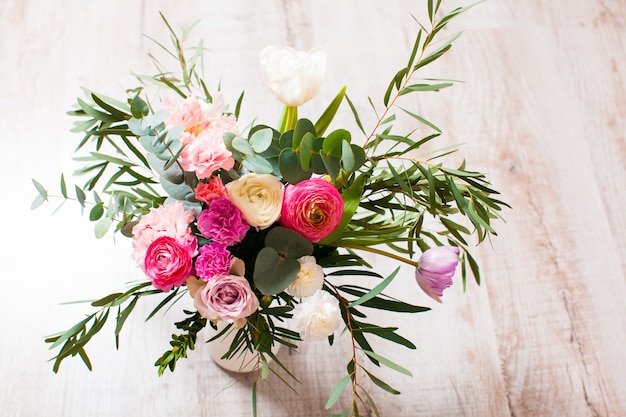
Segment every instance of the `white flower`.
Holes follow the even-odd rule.
[[[338,300],[326,291],[318,290],[311,296],[306,298],[293,309],[293,319],[296,329],[303,340],[308,342],[324,340],[333,333],[341,325],[342,321]]]
[[[264,174],[248,173],[238,179],[226,184],[229,199],[242,213],[243,217],[249,225],[262,230],[270,226],[280,218],[283,195],[283,190],[284,186],[277,178],[270,174]]]
[[[304,256],[298,259],[300,265],[300,269],[294,281],[287,287],[286,292],[292,296],[301,298],[310,296],[322,288],[324,280],[324,272],[322,267],[316,263],[315,257],[311,256]]]
[[[265,82],[273,95],[287,106],[299,106],[310,100],[317,95],[325,74],[327,57],[325,50],[318,48],[314,48],[307,52],[297,51],[288,47],[280,49],[272,45],[263,49],[260,54],[260,68]]]

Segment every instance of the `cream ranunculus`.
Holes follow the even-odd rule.
[[[241,212],[244,218],[249,225],[258,229],[262,230],[270,226],[280,218],[283,195],[283,191],[284,185],[274,176],[270,174],[264,174],[248,173],[238,179],[226,184],[229,199]]]
[[[265,83],[275,97],[287,106],[298,107],[316,96],[319,90],[325,74],[327,57],[325,50],[318,48],[314,48],[307,52],[297,51],[289,47],[281,48],[271,45],[263,49],[260,54],[260,67]]]
[[[291,295],[299,298],[308,297],[314,294],[318,290],[322,289],[324,278],[324,272],[322,267],[316,263],[315,257],[311,256],[304,256],[298,259],[300,265],[300,269],[294,281],[287,287],[286,292]]]
[[[301,303],[297,304],[293,311],[293,319],[296,329],[304,341],[309,342],[324,340],[338,329],[342,322],[342,319],[338,300],[326,291],[318,290],[311,296],[303,299]]]

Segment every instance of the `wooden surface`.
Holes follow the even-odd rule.
[[[413,371],[414,377],[380,372],[404,393],[397,397],[373,389],[382,416],[474,417],[495,416],[618,417],[626,415],[626,78],[626,5],[623,0],[488,0],[454,22],[449,31],[466,30],[446,57],[423,74],[465,81],[440,93],[421,95],[413,105],[445,131],[440,146],[464,143],[453,162],[465,157],[473,168],[486,172],[514,209],[505,213],[507,222],[498,225],[499,236],[477,250],[484,278],[482,286],[470,285],[465,293],[458,283],[447,291],[440,306],[419,291],[408,269],[390,290],[433,310],[413,317],[380,315],[378,323],[400,325],[403,334],[419,346],[413,353],[385,344],[376,348]],[[344,83],[371,128],[367,95],[379,103],[387,82],[407,58],[416,27],[409,13],[424,17],[425,1],[288,1],[88,1],[0,0],[0,109],[3,246],[1,261],[0,411],[3,416],[250,416],[250,378],[237,378],[216,368],[200,345],[174,373],[158,378],[153,363],[166,348],[177,312],[143,323],[151,305],[142,306],[123,332],[119,351],[114,350],[113,328],[106,328],[88,350],[95,368],[90,374],[78,360],[64,362],[59,374],[53,375],[44,336],[70,326],[86,311],[84,305],[59,306],[61,302],[98,297],[119,289],[125,282],[142,277],[129,258],[130,243],[122,238],[95,240],[90,222],[70,203],[52,215],[56,202],[32,212],[28,209],[35,193],[29,178],[34,177],[56,192],[61,170],[71,179],[73,149],[80,138],[68,132],[72,122],[66,114],[83,86],[118,98],[137,84],[129,72],[153,73],[148,53],[163,55],[144,34],[168,43],[159,11],[178,29],[201,19],[192,37],[205,39],[207,49],[207,78],[214,87],[219,79],[231,103],[245,89],[243,119],[275,124],[280,108],[263,86],[257,63],[258,52],[267,44],[290,45],[304,50],[319,44],[330,54],[327,77],[318,98],[300,111],[314,118]],[[259,416],[324,416],[323,406],[349,358],[348,340],[340,338],[332,349],[326,343],[303,345],[298,354],[281,353],[281,357],[301,380],[296,396],[277,381],[259,390]],[[442,8],[447,11],[470,2],[444,0]],[[392,267],[379,261],[376,269],[383,273]],[[351,121],[347,113],[339,121]]]

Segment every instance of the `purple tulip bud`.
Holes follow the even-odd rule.
[[[416,280],[421,289],[429,296],[435,300],[441,303],[441,298],[444,290],[452,285],[452,279],[459,261],[458,258],[459,248],[454,246],[439,246],[426,250],[419,259],[419,264],[415,274]]]

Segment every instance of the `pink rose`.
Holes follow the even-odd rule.
[[[226,198],[218,198],[211,202],[208,209],[203,211],[198,215],[197,222],[197,226],[202,236],[206,238],[228,246],[241,242],[248,231],[250,226],[245,222],[240,211]]]
[[[186,247],[180,244],[176,239],[167,236],[163,236],[158,238],[148,247],[144,261],[144,269],[147,277],[151,280],[154,287],[158,289],[166,292],[185,283],[191,272],[193,264],[191,255]]]
[[[459,248],[454,246],[439,246],[427,250],[423,253],[418,262],[418,267],[415,274],[416,280],[421,289],[429,296],[440,303],[444,290],[453,284],[452,276],[453,278],[458,262]]]
[[[233,275],[219,275],[206,282],[208,283],[196,291],[194,298],[194,304],[200,314],[204,317],[210,320],[223,320],[230,323],[234,322],[237,327],[242,327],[245,323],[245,318],[254,313],[259,308],[259,302],[248,282],[244,277]]]
[[[195,267],[196,275],[202,280],[207,281],[215,276],[227,274],[231,267],[231,253],[226,249],[226,245],[215,242],[211,242],[210,244],[202,246],[199,251],[200,255],[196,258]]]
[[[285,187],[282,205],[280,223],[284,226],[299,233],[313,242],[318,242],[332,233],[337,227],[341,221],[343,212],[343,201],[340,194],[331,183],[319,178],[313,178],[294,185],[289,184]]]
[[[212,177],[208,183],[204,183],[202,182],[198,183],[195,189],[195,198],[200,201],[204,202],[208,204],[213,200],[218,198],[227,197],[227,191],[220,177]]]
[[[197,247],[197,240],[188,225],[194,220],[194,210],[185,210],[184,205],[182,201],[176,201],[168,205],[150,209],[149,213],[143,215],[139,223],[134,226],[132,230],[133,237],[132,242],[134,250],[132,256],[139,266],[143,266],[145,253],[152,242],[162,236],[168,236],[177,239],[179,243],[187,247],[194,257]]]

